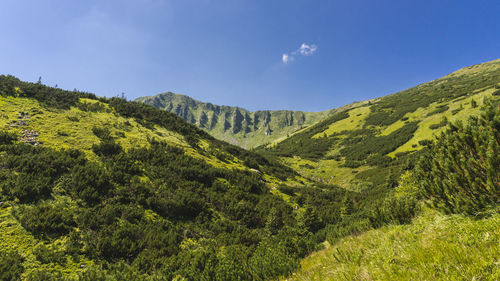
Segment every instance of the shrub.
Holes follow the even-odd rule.
[[[20,275],[24,272],[24,268],[22,264],[25,259],[17,253],[12,251],[6,252],[0,251],[0,280],[10,281],[10,280],[14,281],[20,279]]]
[[[0,145],[5,144],[11,144],[15,141],[17,140],[17,134],[8,132],[2,131],[0,133]]]
[[[57,206],[48,202],[41,202],[33,206],[22,206],[15,211],[15,212],[24,228],[39,236],[58,236],[68,234],[75,225],[73,218],[73,214],[63,206]]]
[[[465,125],[460,122],[449,126],[447,130],[440,136],[435,144],[431,146],[430,151],[421,158],[415,169],[415,175],[425,197],[437,208],[447,213],[466,213],[472,215],[477,214],[489,206],[498,204],[500,200],[500,174],[497,169],[500,165],[500,114],[498,109],[490,102],[480,118],[470,117]]]

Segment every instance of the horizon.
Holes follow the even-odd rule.
[[[308,112],[324,111],[359,101],[367,100],[398,92],[439,78],[464,67],[499,59],[500,39],[493,36],[500,31],[495,19],[500,3],[489,1],[478,3],[456,3],[452,1],[423,1],[416,3],[409,1],[385,1],[374,3],[363,1],[338,1],[326,3],[318,1],[274,1],[184,1],[141,0],[70,3],[60,0],[43,2],[27,1],[8,1],[0,13],[0,23],[4,28],[4,36],[0,37],[0,73],[13,75],[25,81],[37,81],[40,76],[43,84],[95,93],[99,96],[113,97],[125,93],[128,100],[169,92],[185,95],[202,102],[239,107],[252,111],[263,110],[296,110]]]

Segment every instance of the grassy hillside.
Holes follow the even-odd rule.
[[[449,124],[439,125],[443,132],[436,138],[426,139],[425,147],[417,152],[405,154],[406,162],[401,164],[400,155],[376,163],[370,158],[376,153],[385,156],[405,144],[397,140],[402,136],[407,141],[413,138],[403,134],[412,121],[396,129],[389,129],[395,122],[384,127],[389,131],[374,138],[363,136],[353,143],[345,142],[339,153],[348,152],[345,157],[353,161],[363,161],[371,167],[360,174],[371,172],[371,179],[377,181],[353,191],[360,197],[352,196],[352,200],[363,200],[363,204],[354,206],[347,196],[342,202],[339,222],[325,226],[326,248],[309,256],[301,262],[301,269],[290,276],[288,280],[497,280],[500,275],[499,227],[500,185],[500,101],[496,84],[471,93],[472,98],[483,95],[488,96],[478,113],[474,111],[464,121],[460,118]],[[430,113],[424,114],[425,119],[444,112],[442,108],[434,107]],[[387,136],[393,136],[387,145],[382,145]],[[412,125],[410,132],[417,132],[420,127]],[[346,115],[338,115],[339,122],[346,119]],[[450,108],[456,102],[455,98],[447,104]],[[475,110],[476,104],[469,100],[471,107]],[[309,151],[303,151],[307,156],[314,155]],[[401,170],[406,172],[400,177]]]
[[[385,279],[420,277],[424,279],[474,277],[498,274],[498,254],[492,243],[497,243],[499,234],[493,227],[498,224],[500,148],[500,60],[457,71],[445,77],[390,96],[349,105],[334,111],[319,122],[295,132],[286,138],[252,152],[216,139],[203,130],[172,113],[138,102],[130,102],[117,98],[100,98],[88,93],[66,91],[36,83],[25,83],[11,76],[0,76],[0,280],[268,280],[288,276],[297,280],[310,278]],[[332,246],[311,255],[325,240]],[[454,236],[451,229],[453,224],[462,232]],[[478,257],[490,245],[494,251]],[[438,250],[444,250],[446,255],[431,255]],[[446,233],[450,240],[437,239]],[[372,238],[386,246],[371,243]]]
[[[479,220],[461,215],[444,215],[430,209],[426,209],[424,214],[415,219],[411,225],[389,225],[376,230],[371,230],[356,236],[345,237],[333,246],[325,242],[325,248],[305,258],[301,263],[301,269],[290,277],[282,280],[299,280],[303,281],[322,280],[500,280],[500,274],[499,256],[500,250],[500,215],[495,214],[485,219]]]
[[[271,188],[280,183],[294,183],[296,175],[292,170],[259,155],[217,140],[173,114],[143,104],[117,99],[98,98],[92,94],[66,91],[34,83],[23,82],[11,76],[0,76],[0,280],[167,280],[176,279],[197,280],[233,280],[240,277],[269,279],[291,271],[297,266],[299,258],[312,250],[316,244],[309,231],[297,228],[297,212],[280,192]],[[291,241],[283,246],[279,241]]]
[[[412,156],[426,146],[430,140],[441,133],[447,123],[465,119],[469,116],[478,114],[484,98],[500,99],[500,59],[490,62],[465,68],[441,78],[404,91],[370,101],[354,104],[339,110],[328,118],[281,141],[268,147],[260,147],[258,151],[279,156],[283,162],[292,167],[305,177],[328,184],[337,185],[350,190],[359,191],[384,184],[389,175],[397,175]]]
[[[176,114],[188,122],[196,125],[218,139],[224,140],[230,143],[246,148],[252,148],[261,145],[266,144],[287,136],[297,130],[311,125],[329,115],[332,111],[316,112],[309,112],[282,110],[265,110],[253,112],[237,107],[215,105],[198,101],[186,96],[168,92],[154,96],[142,97],[135,100]]]

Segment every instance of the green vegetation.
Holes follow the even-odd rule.
[[[460,215],[446,216],[427,209],[424,214],[416,219],[409,225],[389,225],[376,230],[371,230],[357,236],[352,236],[344,238],[334,245],[327,244],[326,248],[309,256],[301,262],[301,269],[285,280],[299,280],[303,281],[324,280],[498,280],[500,276],[500,269],[498,262],[500,247],[500,215],[496,214],[488,218],[480,220]]]
[[[176,114],[188,122],[195,125],[209,133],[214,137],[245,148],[252,148],[273,142],[301,129],[311,125],[325,118],[331,113],[330,111],[318,112],[310,112],[279,110],[269,110],[252,112],[238,107],[224,106],[215,105],[198,101],[186,96],[169,92],[152,96],[139,98],[135,100]]]
[[[313,138],[317,133],[325,130],[329,124],[348,118],[349,114],[345,111],[340,113],[336,113],[313,127],[291,138],[286,139],[274,146],[273,145],[273,150],[277,155],[290,157],[295,155],[305,158],[321,158],[338,139],[334,137]]]
[[[9,280],[266,280],[287,277],[295,280],[340,279],[392,280],[397,279],[498,279],[499,216],[500,118],[497,93],[500,81],[500,60],[453,73],[444,78],[389,96],[340,108],[318,123],[297,131],[281,141],[249,151],[217,139],[172,113],[142,103],[116,98],[100,98],[88,93],[63,91],[35,83],[25,83],[11,76],[0,76],[0,279]],[[263,111],[247,118],[247,112],[237,109],[232,123],[224,121],[225,130],[234,135],[252,133],[250,122],[267,115]],[[289,121],[282,133],[294,126],[298,113],[284,112]],[[207,128],[214,118],[205,112],[197,122]]]
[[[441,209],[448,213],[465,213],[473,215],[477,215],[486,208],[498,205],[500,201],[500,113],[496,106],[490,103],[480,117],[470,117],[465,125],[461,122],[451,125],[438,139],[436,144],[432,144],[429,151],[423,155],[415,170],[415,174],[419,185],[424,192],[425,197],[431,201],[434,207]]]
[[[11,76],[1,76],[3,129],[0,134],[0,197],[2,216],[0,232],[5,240],[0,249],[5,278],[33,280],[70,279],[95,280],[121,277],[127,280],[183,278],[196,281],[202,276],[208,280],[233,280],[236,275],[246,279],[259,278],[267,279],[291,272],[298,264],[299,259],[314,249],[316,244],[310,231],[298,229],[292,206],[269,191],[265,180],[279,181],[277,177],[292,180],[296,173],[273,160],[214,139],[207,134],[172,114],[140,103],[127,102],[121,99],[98,99],[89,94],[65,92],[38,84],[22,82]],[[69,149],[59,148],[58,143],[70,137],[69,127],[85,133],[82,137],[90,142]],[[47,131],[37,132],[45,126],[55,128],[54,137],[40,140]],[[134,146],[124,140],[133,130],[140,141]],[[83,119],[94,120],[91,124],[83,123]],[[60,94],[72,97],[59,99]]]
[[[352,200],[346,196],[342,202],[341,212],[342,222],[327,230],[327,247],[303,260],[299,271],[286,280],[464,280],[497,280],[500,276],[500,267],[498,266],[500,234],[499,230],[500,217],[498,213],[500,187],[498,151],[499,147],[500,111],[497,103],[487,101],[480,117],[473,116],[468,119],[465,126],[460,121],[450,126],[423,154],[412,172],[406,172],[399,182],[399,186],[385,198],[381,207],[375,209],[370,222],[377,228],[376,219],[380,219],[379,230],[369,230],[369,226],[363,225],[361,220],[351,221],[345,219],[354,211]],[[420,206],[423,202],[446,214],[439,214],[433,209],[425,208],[424,214],[420,212]],[[349,232],[354,233],[367,232],[360,235],[343,238]],[[451,213],[460,213],[464,215],[445,215]],[[381,226],[389,222],[389,226]]]

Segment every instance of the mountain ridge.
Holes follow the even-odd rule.
[[[202,102],[194,99],[186,95],[177,94],[170,92],[166,92],[153,96],[139,97],[135,101],[142,102],[178,115],[186,121],[210,133],[215,137],[245,148],[251,148],[268,143],[272,142],[287,135],[303,128],[309,126],[331,114],[335,109],[318,112],[310,112],[287,110],[264,110],[250,111],[241,107],[235,106],[216,105],[209,102]]]

